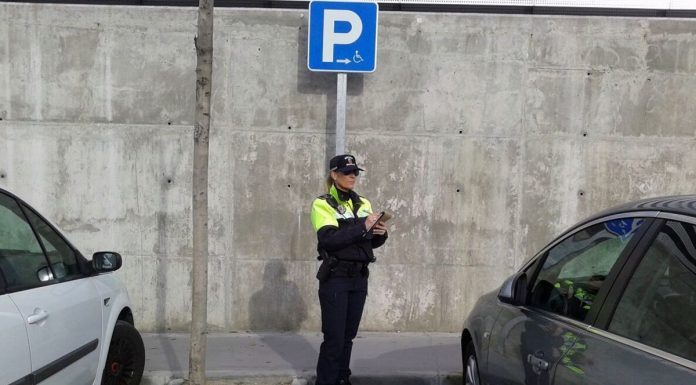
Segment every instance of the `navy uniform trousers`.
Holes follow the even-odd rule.
[[[317,367],[316,385],[336,385],[342,380],[347,380],[350,375],[349,369],[353,340],[357,334],[367,294],[368,278],[360,274],[350,277],[330,277],[324,282],[320,282],[319,295],[321,310],[323,341],[321,345]]]

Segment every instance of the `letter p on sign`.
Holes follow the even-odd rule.
[[[362,1],[346,2],[327,0],[312,0],[309,5],[308,38],[308,68],[312,71],[345,72],[373,72],[376,68],[378,6],[376,2]]]
[[[326,9],[324,12],[323,35],[324,34],[322,54],[322,62],[334,62],[334,46],[338,44],[345,45],[356,42],[361,35],[363,27],[361,19],[355,12],[348,10],[340,10]],[[336,21],[343,21],[349,23],[352,29],[345,33],[336,32]]]

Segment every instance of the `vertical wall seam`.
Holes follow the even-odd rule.
[[[30,49],[30,66],[32,75],[30,81],[31,86],[29,88],[32,93],[31,97],[33,104],[32,119],[37,120],[42,120],[43,104],[43,91],[42,66],[42,56],[40,42],[38,17],[36,13],[37,8],[35,8],[31,24],[29,25],[31,38]]]
[[[524,227],[523,218],[525,203],[525,176],[528,175],[527,164],[528,131],[527,122],[527,97],[529,85],[529,73],[534,64],[529,62],[533,52],[534,36],[533,37],[534,28],[533,17],[527,17],[529,41],[525,61],[522,83],[522,94],[521,115],[522,119],[518,136],[519,150],[519,159],[518,182],[517,211],[514,226],[514,247],[515,253],[513,270],[519,268],[523,261],[527,258],[526,254],[526,249],[523,245],[523,239],[526,239],[528,228]]]
[[[238,328],[241,321],[234,315],[241,312],[234,312],[239,302],[238,298],[239,294],[236,288],[239,265],[236,253],[223,254],[225,270],[232,276],[225,280],[225,305],[223,317],[226,328],[233,330]],[[234,67],[234,50],[230,47],[236,42],[233,38],[225,39],[225,35],[219,32],[217,41],[226,41],[219,51],[222,55],[213,53],[213,62],[216,57],[224,57],[223,63],[218,68],[223,69],[222,84],[223,89],[214,91],[214,95],[220,95],[225,100],[233,100],[230,91],[233,80],[231,74]],[[234,251],[234,221],[232,215],[222,220],[227,234],[225,244],[225,250]],[[232,170],[236,170],[236,161],[231,150],[224,149],[221,141],[217,141],[211,150],[213,156],[216,150],[220,152],[221,157],[227,155],[229,160],[232,164]],[[218,124],[215,112],[211,110],[211,137],[219,136]],[[230,197],[227,212],[234,213],[235,207],[235,190],[232,188],[226,191]],[[234,106],[224,103],[224,108],[230,108],[234,110]],[[231,69],[225,69],[224,62],[230,63]],[[213,106],[221,106],[213,99],[211,102]],[[220,22],[220,18],[215,18],[213,23]],[[222,31],[219,27],[216,31]],[[220,186],[221,192],[224,187]],[[215,181],[211,180],[209,184]]]
[[[10,74],[11,70],[9,58],[10,58],[10,24],[8,20],[2,23],[4,26],[4,58],[3,62],[4,74],[4,79],[5,87],[4,85],[6,106],[3,118],[8,120],[12,118],[11,97],[12,93],[11,92]],[[0,116],[1,118],[4,112],[0,111]],[[7,9],[3,6],[3,12]]]
[[[112,44],[111,46],[112,38],[112,30],[108,29],[103,30],[104,38],[104,51],[103,51],[105,63],[104,74],[105,83],[104,87],[105,93],[104,101],[107,121],[112,123],[113,119],[113,113],[112,96],[113,92],[112,71]]]
[[[115,30],[111,27],[116,25],[112,12],[108,11],[105,21],[103,30],[104,36],[105,84],[105,96],[106,118],[108,122],[113,122],[113,89],[112,64],[114,33]]]

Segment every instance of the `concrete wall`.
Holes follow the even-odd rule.
[[[385,13],[380,14],[378,68],[374,74],[348,76],[347,147],[367,169],[356,190],[370,198],[374,207],[395,212],[389,243],[377,253],[363,325],[364,330],[457,330],[479,294],[491,289],[559,231],[592,212],[629,199],[696,191],[696,90],[696,20],[446,14]],[[23,196],[64,229],[85,254],[108,248],[122,252],[126,263],[118,274],[129,287],[138,324],[142,330],[187,330],[190,310],[192,132],[196,9],[0,4],[0,185]],[[309,202],[321,192],[328,157],[333,150],[336,76],[306,70],[307,12],[287,10],[219,9],[216,14],[213,120],[210,167],[210,288],[209,320],[213,330],[319,330],[315,251],[315,239],[309,220]]]

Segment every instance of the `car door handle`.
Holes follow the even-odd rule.
[[[542,358],[544,353],[538,352],[534,354],[536,355],[528,354],[527,359],[528,363],[529,363],[535,368],[541,371],[546,371],[549,367],[549,363]]]
[[[33,314],[27,317],[27,322],[30,324],[34,324],[39,323],[47,319],[49,316],[48,312],[45,311],[41,309],[36,309]]]

